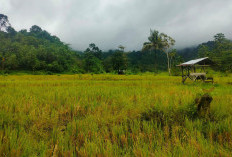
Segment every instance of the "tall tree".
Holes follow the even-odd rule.
[[[167,63],[169,75],[171,74],[170,57],[169,53],[173,51],[170,51],[170,48],[175,44],[175,40],[169,36],[163,33],[159,33],[159,31],[155,30],[150,30],[150,36],[148,38],[149,42],[145,42],[143,46],[143,51],[146,50],[155,51],[153,50],[158,50],[162,51],[166,54],[167,58]]]
[[[149,41],[144,43],[143,46],[142,50],[143,52],[145,51],[149,51],[153,53],[155,53],[155,70],[157,70],[157,65],[156,60],[157,54],[156,56],[157,49],[158,51],[161,46],[161,42],[159,36],[159,32],[155,30],[153,31],[154,30],[150,30],[150,36],[148,38]]]
[[[211,42],[204,43],[199,46],[198,47],[198,56],[201,57],[205,57],[205,56],[209,57],[215,62],[217,66],[213,67],[216,69],[214,70],[227,71],[231,71],[232,67],[231,61],[232,55],[232,42],[226,38],[224,34],[223,33],[219,33],[214,36],[214,41],[209,41]]]
[[[101,59],[102,59],[102,51],[93,43],[89,44],[89,47],[85,50],[84,55],[84,68],[86,71],[87,72],[98,73],[102,73],[103,71],[103,67]]]
[[[198,57],[202,58],[203,57],[209,57],[210,53],[208,46],[201,44],[198,49]]]
[[[125,48],[125,46],[119,45],[118,47],[120,51],[124,52]]]
[[[112,56],[111,61],[113,66],[113,70],[117,71],[118,74],[120,74],[124,72],[122,71],[127,69],[127,67],[128,61],[126,56],[125,53],[124,53],[121,51],[116,51]]]
[[[89,52],[85,52],[84,55],[84,68],[86,72],[91,73],[101,73],[103,72],[103,68],[102,63],[100,60],[91,53]]]
[[[13,27],[9,26],[8,28],[7,26],[7,33],[12,36],[16,35],[16,33],[17,33]]]
[[[102,58],[102,52],[94,43],[92,43],[88,45],[90,46],[84,51],[87,52],[88,52],[92,54],[96,57],[101,60]]]
[[[12,25],[10,24],[7,16],[3,14],[0,14],[0,31],[7,31],[7,28],[10,26]]]
[[[39,26],[35,25],[34,25],[30,28],[30,32],[33,33],[37,34],[42,32],[42,30]]]

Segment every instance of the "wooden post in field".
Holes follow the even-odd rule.
[[[184,71],[183,67],[181,67],[182,71],[182,83],[184,83]]]

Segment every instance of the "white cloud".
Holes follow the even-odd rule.
[[[2,13],[7,15],[13,27],[19,30],[25,28],[29,29],[32,25],[36,24],[44,29],[61,38],[64,42],[69,43],[76,49],[84,50],[90,42],[94,42],[102,49],[106,50],[112,48],[116,48],[120,44],[126,46],[127,50],[141,49],[143,42],[145,42],[149,33],[149,29],[157,29],[161,32],[166,33],[176,39],[176,47],[181,47],[194,45],[206,41],[211,40],[214,34],[221,32],[225,34],[228,38],[232,38],[232,21],[230,20],[232,16],[232,0],[196,0],[192,1],[184,0],[102,0],[42,0],[0,0],[0,9]]]

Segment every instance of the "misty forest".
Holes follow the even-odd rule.
[[[0,38],[1,46],[0,44],[1,70],[2,73],[9,73],[17,71],[26,71],[34,74],[71,73],[93,73],[97,74],[102,73],[117,73],[121,71],[131,74],[135,74],[143,72],[156,72],[167,71],[167,52],[169,55],[170,65],[173,71],[173,75],[178,75],[178,69],[174,66],[182,62],[190,60],[199,57],[210,57],[218,65],[215,70],[225,72],[232,72],[232,41],[226,38],[223,33],[218,33],[214,36],[212,41],[207,41],[195,47],[192,47],[179,50],[173,49],[175,42],[173,38],[172,43],[167,46],[159,45],[155,45],[156,42],[161,42],[165,40],[163,35],[167,35],[156,30],[148,30],[148,41],[144,41],[141,45],[144,45],[140,51],[135,51],[127,52],[125,47],[121,45],[114,49],[104,52],[99,47],[91,42],[84,52],[80,51],[74,50],[67,44],[63,42],[57,37],[52,35],[38,26],[34,25],[29,30],[23,29],[17,32],[10,24],[7,15],[0,14]]]
[[[37,25],[31,26],[29,30],[23,28],[17,32],[7,15],[0,14],[0,156],[50,156],[54,157],[63,156],[163,156],[231,156],[232,150],[232,40],[220,32],[216,32],[212,35],[211,40],[197,45],[184,48],[177,48],[175,38],[155,28],[147,29],[147,39],[141,45],[140,50],[129,51],[124,43],[106,51],[93,42],[83,50],[74,48],[69,44]],[[201,59],[208,62],[202,63]]]

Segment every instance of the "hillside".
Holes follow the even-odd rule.
[[[129,74],[133,73],[166,71],[169,64],[172,69],[172,74],[177,75],[179,70],[174,66],[182,62],[200,57],[210,57],[218,66],[213,70],[225,71],[231,72],[232,45],[231,41],[225,38],[224,34],[219,33],[214,36],[214,41],[210,41],[201,44],[195,47],[186,48],[181,50],[176,50],[170,49],[170,45],[163,49],[164,43],[161,43],[171,38],[174,46],[175,40],[168,36],[161,36],[165,33],[160,33],[156,30],[150,31],[150,35],[148,38],[148,42],[144,42],[144,44],[140,51],[133,51],[131,52],[125,51],[125,47],[121,45],[116,49],[103,52],[95,43],[90,43],[88,48],[84,51],[75,51],[67,44],[63,42],[56,36],[50,34],[50,33],[36,25],[32,26],[29,31],[24,29],[17,31],[12,27],[6,15],[0,14],[0,62],[1,68],[0,66],[1,73],[10,73],[13,71],[29,71],[33,73],[72,73],[118,73],[125,72]],[[158,47],[153,47],[158,44],[159,40],[168,37],[168,38],[162,41]],[[161,38],[155,42],[156,38]]]

